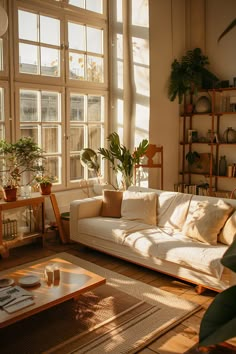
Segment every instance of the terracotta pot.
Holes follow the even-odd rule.
[[[193,111],[193,104],[189,104],[191,103],[185,105],[185,113],[191,114]]]
[[[48,184],[40,184],[41,194],[42,195],[47,195],[51,194],[51,192],[52,184],[46,183]]]
[[[17,199],[17,188],[4,188],[3,191],[4,201],[9,202],[16,201]]]

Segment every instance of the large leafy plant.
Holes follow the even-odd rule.
[[[183,100],[184,95],[191,94],[189,95],[197,94],[199,88],[204,88],[206,89],[215,87],[219,80],[214,74],[209,71],[206,67],[209,63],[208,57],[203,54],[200,48],[196,48],[192,50],[188,50],[186,54],[179,61],[176,59],[172,62],[168,90],[168,96],[171,101],[174,101],[177,96],[180,105]]]
[[[223,342],[227,340],[236,336],[236,285],[233,285],[217,295],[205,313],[202,319],[200,327],[199,340],[199,346],[209,346]],[[231,244],[221,259],[221,263],[226,267],[227,267],[234,272],[236,272],[236,241]]]
[[[43,158],[43,151],[34,140],[30,137],[23,137],[14,143],[8,142],[5,140],[0,140],[0,162],[1,166],[0,171],[0,177],[3,188],[14,188],[20,185],[21,177],[26,172],[35,173],[39,168],[39,164]]]
[[[119,135],[115,131],[109,135],[107,139],[109,143],[109,149],[103,148],[97,149],[104,159],[108,160],[113,170],[116,174],[120,172],[122,175],[122,184],[124,189],[126,189],[132,184],[133,180],[133,173],[134,165],[139,163],[141,158],[146,152],[149,144],[147,139],[143,139],[140,143],[138,147],[131,153],[125,146],[120,143]]]

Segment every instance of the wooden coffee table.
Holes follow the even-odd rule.
[[[29,266],[30,267],[17,267],[17,270],[12,271],[8,270],[5,273],[1,272],[1,277],[9,277],[15,279],[15,285],[19,285],[18,282],[19,278],[29,275],[34,275],[40,277],[40,283],[32,287],[23,288],[33,293],[35,303],[29,306],[10,314],[0,308],[0,329],[13,323],[33,315],[47,309],[64,302],[73,298],[76,299],[79,295],[97,287],[105,283],[106,279],[78,266],[60,258],[52,258],[46,261],[37,263]],[[45,280],[44,273],[45,267],[52,264],[56,264],[60,270],[60,280],[50,283]]]

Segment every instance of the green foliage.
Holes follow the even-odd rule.
[[[196,151],[189,151],[186,155],[186,159],[191,166],[194,162],[195,162],[199,160],[200,156],[200,154]]]
[[[84,148],[80,153],[80,160],[83,167],[87,166],[88,170],[95,172],[95,173],[97,177],[100,176],[100,164],[99,162],[97,153],[92,149],[88,148]]]
[[[202,319],[200,327],[199,340],[199,346],[208,346],[222,342],[232,338],[236,336],[236,285],[231,287],[218,294],[217,295],[205,313]],[[221,259],[221,263],[236,273],[236,242],[234,241],[227,250]]]
[[[209,71],[206,67],[209,64],[208,57],[202,54],[201,48],[194,48],[196,49],[187,51],[186,55],[182,56],[181,60],[179,62],[176,58],[173,62],[171,66],[171,73],[169,83],[168,92],[168,96],[171,101],[174,101],[177,96],[180,105],[185,94],[197,94],[199,88],[211,88],[215,87],[219,80],[214,74]]]
[[[103,148],[98,149],[103,158],[109,161],[114,172],[116,173],[121,172],[124,178],[131,181],[133,176],[133,171],[134,165],[139,163],[140,159],[146,152],[149,144],[147,139],[143,139],[137,148],[136,148],[132,154],[125,146],[120,143],[119,135],[115,131],[109,135],[107,139],[109,142],[109,149]]]
[[[5,140],[0,140],[0,159],[1,171],[0,169],[1,177],[1,182],[3,187],[6,188],[6,187],[10,188],[18,186],[22,175],[25,171],[33,172],[33,173],[37,171],[39,167],[39,163],[43,158],[43,150],[34,142],[32,138],[28,137],[23,137],[14,143],[10,143]]]

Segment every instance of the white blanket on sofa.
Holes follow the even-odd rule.
[[[178,264],[186,268],[196,270],[203,273],[208,274],[220,279],[223,271],[223,267],[220,262],[221,257],[227,249],[227,245],[219,244],[217,247],[196,242],[187,237],[185,237],[179,232],[174,233],[158,227],[150,227],[150,225],[139,223],[135,221],[102,217],[88,218],[80,219],[78,227],[81,234],[91,236],[95,234],[98,239],[110,241],[118,244],[122,244],[128,248],[132,248],[136,252],[148,257],[157,258]]]

